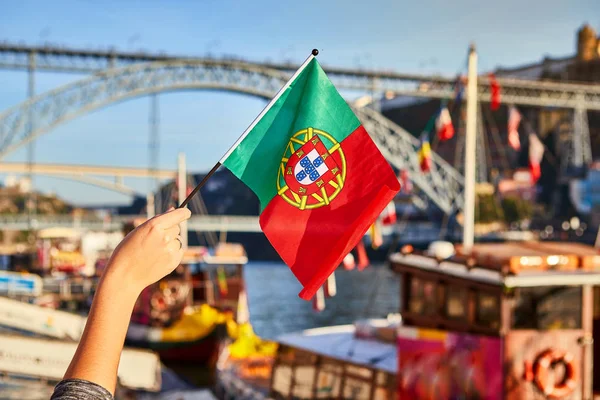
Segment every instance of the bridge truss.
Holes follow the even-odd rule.
[[[177,171],[160,169],[154,170],[149,170],[145,168],[93,166],[83,165],[48,164],[38,163],[31,165],[27,163],[10,162],[0,162],[0,172],[5,173],[24,174],[31,173],[37,175],[53,176],[81,182],[108,189],[128,195],[143,195],[134,189],[124,184],[124,177],[141,178],[148,178],[146,177],[173,179],[177,176]]]
[[[292,64],[256,63],[233,59],[195,58],[109,51],[100,52],[46,47],[31,47],[0,44],[0,68],[95,73],[92,76],[32,98],[0,114],[0,158],[58,125],[83,114],[111,103],[133,97],[166,91],[194,89],[209,89],[228,90],[268,99],[272,97],[297,66]],[[424,175],[419,172],[415,151],[419,144],[416,138],[375,111],[367,108],[354,109],[388,159],[396,167],[408,170],[414,183],[446,214],[461,210],[463,180],[459,173],[434,153],[432,173]],[[587,122],[587,110],[600,110],[600,87],[564,83],[500,79],[503,102],[519,105],[573,109],[575,133],[568,147],[570,163],[580,166],[592,160]],[[333,82],[341,89],[373,93],[391,93],[395,95],[430,98],[450,98],[454,97],[455,79],[381,71],[368,71],[334,68],[325,68]],[[478,87],[479,101],[490,101],[490,84],[487,78],[481,77]]]
[[[268,99],[272,97],[287,80],[288,74],[282,71],[272,70],[249,64],[239,64],[235,66],[218,62],[202,62],[179,61],[175,62],[159,62],[132,65],[124,68],[108,70],[35,97],[0,114],[0,153],[1,157],[57,126],[78,116],[112,103],[136,96],[165,91],[192,89],[213,89],[228,90]],[[357,114],[394,166],[409,170],[416,184],[443,212],[450,213],[454,207],[455,198],[460,203],[462,183],[460,176],[442,158],[433,155],[433,171],[427,175],[418,174],[418,161],[416,157],[416,150],[419,144],[416,138],[375,111],[368,109],[354,109]],[[34,124],[28,123],[30,117]]]

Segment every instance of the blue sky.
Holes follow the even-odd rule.
[[[575,53],[575,32],[585,21],[600,30],[600,2],[596,0],[507,0],[500,2],[462,0],[402,1],[373,0],[352,6],[350,1],[307,0],[294,2],[277,0],[259,1],[200,0],[196,1],[101,1],[82,0],[42,2],[22,0],[18,2],[0,1],[0,40],[30,44],[52,43],[73,47],[152,51],[195,56],[228,54],[252,60],[291,61],[300,63],[314,46],[321,50],[320,61],[323,65],[385,69],[409,72],[455,75],[464,65],[468,45],[472,40],[478,45],[480,71],[538,61],[545,56],[563,56]],[[204,171],[214,164],[265,105],[264,101],[234,94],[202,91],[164,94],[160,96],[160,167],[175,168],[177,152],[185,151],[190,172]],[[97,111],[63,125],[40,138],[36,143],[36,162],[147,167],[148,163],[148,138],[149,98],[138,98]],[[54,191],[62,197],[80,204],[95,204],[105,202],[127,203],[130,198],[106,190],[54,178],[36,177],[35,184],[42,192]],[[26,99],[27,88],[25,72],[0,71],[0,111]],[[68,74],[39,73],[36,77],[36,93],[42,93],[85,76]],[[144,192],[150,185],[143,180],[125,180],[128,184]],[[11,161],[25,160],[25,151],[17,151],[6,158]]]

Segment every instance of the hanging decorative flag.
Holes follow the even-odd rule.
[[[349,253],[344,257],[343,262],[344,269],[348,270],[352,270],[354,269],[356,265],[354,255],[351,253]]]
[[[370,261],[369,261],[363,241],[361,239],[358,244],[356,248],[357,248],[358,262],[358,270],[361,271],[367,267],[369,265]]]
[[[494,74],[490,72],[489,76],[491,101],[490,106],[492,111],[496,110],[500,107],[501,101],[501,89],[499,83],[498,83]]]
[[[401,170],[398,178],[400,183],[402,192],[407,193],[407,194],[412,192],[412,183],[410,180],[409,176],[408,171],[404,170]]]
[[[451,117],[447,107],[442,107],[438,116],[435,123],[437,135],[441,141],[445,141],[451,139],[454,135],[454,128],[452,124]]]
[[[393,171],[355,115],[330,81],[315,58],[311,55],[222,159],[222,164],[254,191],[261,203],[260,225],[267,238],[303,286],[300,297],[308,301],[313,296],[344,258],[358,243],[375,220],[400,189],[400,185]]]
[[[325,290],[325,296],[328,297],[333,297],[336,295],[337,291],[335,272],[328,277],[328,278],[324,286]]]
[[[385,209],[383,213],[382,214],[382,221],[383,225],[392,225],[397,221],[396,208],[394,201],[391,201]]]
[[[508,140],[509,144],[514,150],[519,151],[521,147],[520,143],[520,139],[518,129],[521,119],[521,115],[517,109],[513,106],[509,107],[508,124]]]
[[[379,225],[379,220],[377,220],[371,227],[369,232],[371,237],[371,245],[373,249],[378,249],[383,243],[383,239],[382,235],[381,228]]]
[[[223,296],[227,295],[228,291],[228,287],[224,267],[220,266],[217,269],[217,279],[219,288],[219,292],[221,296]]]
[[[454,100],[458,105],[461,102],[464,96],[465,81],[464,77],[463,77],[459,75],[455,83],[454,92]]]
[[[316,294],[312,299],[313,309],[314,311],[319,312],[323,311],[325,308],[325,298],[324,291],[322,287],[321,287],[317,289]]]
[[[421,144],[418,155],[420,167],[421,171],[425,172],[429,172],[431,168],[431,152],[430,145],[427,132],[423,132],[421,136]]]
[[[541,176],[541,161],[542,161],[545,149],[543,143],[539,139],[535,133],[529,133],[529,166],[532,184],[536,184]]]

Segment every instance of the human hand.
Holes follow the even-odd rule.
[[[110,259],[104,275],[114,277],[116,281],[122,282],[123,288],[134,291],[136,295],[149,285],[159,280],[174,270],[179,264],[183,256],[183,251],[181,243],[179,224],[191,217],[190,209],[180,209],[170,210],[163,214],[153,217],[129,233],[116,248]]]

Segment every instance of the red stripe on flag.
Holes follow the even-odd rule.
[[[518,128],[521,120],[521,116],[518,110],[513,106],[509,108],[508,127],[508,140],[509,144],[513,149],[517,151],[521,148],[519,135]]]
[[[454,129],[449,111],[446,107],[443,107],[440,112],[436,120],[436,129],[438,136],[441,141],[445,141],[451,139],[454,135]]]
[[[544,145],[539,139],[535,133],[531,133],[529,136],[529,167],[531,176],[531,180],[532,184],[536,184],[541,176],[541,164],[543,157],[545,149]]]
[[[393,201],[389,203],[384,212],[382,221],[383,225],[390,225],[394,224],[397,220],[396,209],[395,204]]]
[[[496,110],[500,107],[501,101],[501,88],[499,84],[496,79],[495,75],[492,73],[489,74],[491,101],[490,106],[492,111]]]
[[[363,241],[361,240],[360,240],[357,245],[356,250],[357,248],[358,262],[358,270],[361,271],[363,270],[368,266],[370,262],[368,258],[365,246]]]
[[[370,226],[400,189],[400,185],[393,171],[362,126],[357,129],[341,143],[346,162],[346,176],[343,189],[330,205],[310,210],[301,210],[289,204],[280,196],[274,197],[264,210],[260,217],[260,225],[267,238],[304,287],[300,294],[301,299],[309,300],[335,269],[362,238]]]

